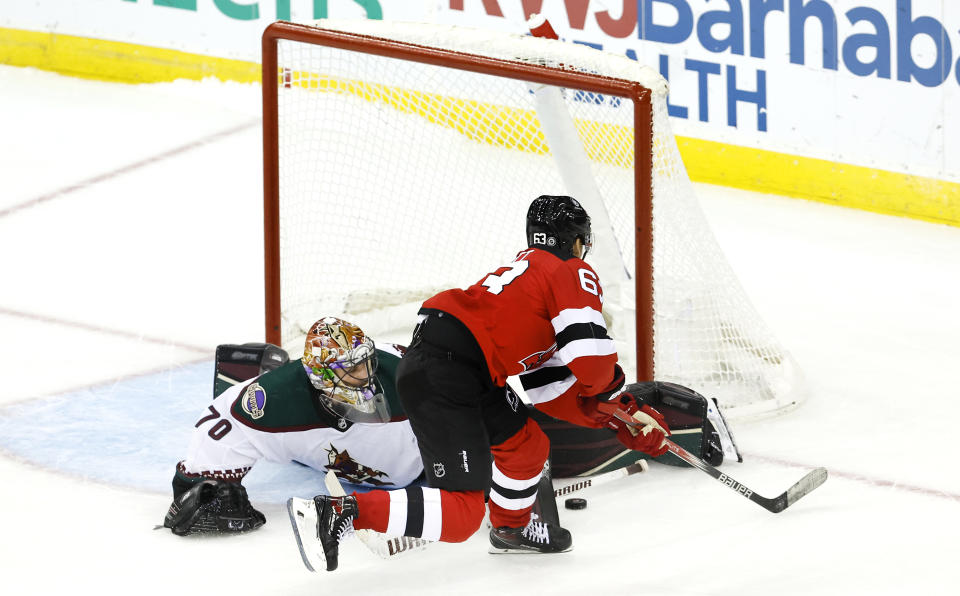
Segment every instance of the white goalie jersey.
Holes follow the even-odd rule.
[[[390,346],[386,350],[378,348],[379,366],[375,380],[391,407],[391,421],[383,424],[353,423],[320,407],[314,395],[315,390],[308,379],[298,359],[252,379],[230,387],[214,399],[198,417],[185,459],[178,464],[177,474],[189,482],[201,478],[240,481],[257,461],[297,462],[322,472],[332,470],[343,482],[374,487],[394,488],[407,486],[422,473],[422,464],[417,442],[396,397],[394,373],[400,354]]]

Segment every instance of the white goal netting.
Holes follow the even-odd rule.
[[[531,200],[540,194],[569,194],[581,199],[594,221],[595,251],[589,258],[605,285],[605,314],[629,379],[635,371],[635,219],[634,106],[631,100],[568,87],[548,87],[517,79],[280,38],[277,48],[281,335],[284,348],[299,354],[306,328],[320,316],[335,315],[353,320],[377,340],[408,341],[421,301],[444,288],[469,285],[510,260],[525,246],[525,214]],[[782,411],[796,403],[801,394],[800,377],[794,362],[755,312],[717,244],[700,209],[671,133],[666,110],[666,84],[657,73],[624,57],[564,42],[452,27],[372,21],[320,21],[316,26],[457,52],[639,82],[653,92],[653,209],[654,367],[656,380],[678,382],[718,399],[731,419]]]

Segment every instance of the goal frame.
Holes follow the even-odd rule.
[[[278,42],[282,40],[319,45],[519,80],[537,84],[565,87],[626,99],[632,101],[634,130],[635,262],[634,288],[636,301],[636,363],[638,380],[652,380],[654,376],[653,238],[653,92],[638,82],[533,64],[521,63],[406,43],[367,35],[323,29],[315,26],[279,21],[268,25],[262,36],[262,97],[264,229],[264,275],[265,341],[281,346],[281,304],[279,138],[279,91],[284,82],[282,67],[278,63]]]

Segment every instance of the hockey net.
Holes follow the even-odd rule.
[[[559,41],[448,26],[360,21],[321,21],[311,25],[274,23],[263,38],[266,296],[267,340],[299,354],[307,328],[319,317],[333,315],[350,319],[378,341],[408,342],[420,303],[442,289],[467,286],[509,261],[525,246],[525,214],[531,200],[542,194],[569,194],[581,200],[593,220],[594,250],[588,258],[604,283],[604,314],[629,378],[678,382],[718,399],[728,417],[740,419],[784,411],[799,402],[803,386],[795,363],[756,313],[718,246],[696,200],[668,123],[665,82],[656,72],[625,57]]]

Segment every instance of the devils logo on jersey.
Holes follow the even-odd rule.
[[[536,352],[525,357],[518,362],[523,367],[523,371],[525,372],[536,368],[549,359],[557,351],[557,346],[555,342],[551,347],[546,350]]]
[[[360,464],[351,457],[347,450],[339,451],[331,444],[330,449],[326,449],[328,456],[328,469],[333,470],[337,477],[344,481],[355,484],[365,483],[377,486],[392,485],[392,482],[384,481],[378,479],[389,475],[385,473]]]

